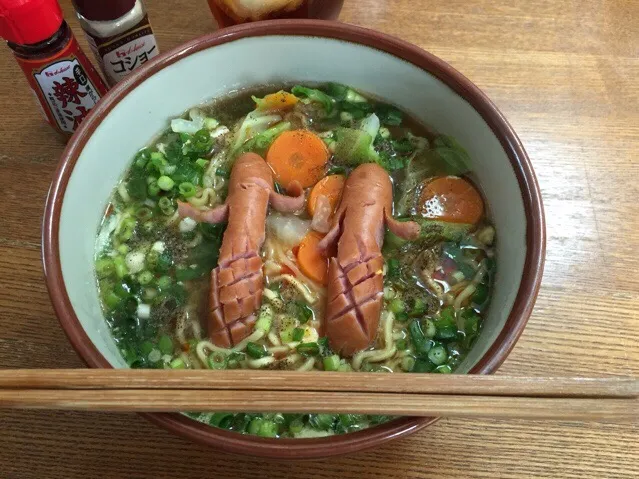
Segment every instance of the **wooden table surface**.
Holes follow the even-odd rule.
[[[639,375],[639,97],[639,1],[621,0],[347,0],[341,19],[392,34],[419,45],[451,63],[487,93],[508,117],[527,149],[538,175],[546,208],[548,236],[546,271],[536,309],[520,341],[499,372],[514,375]],[[286,464],[229,456],[176,437],[133,414],[0,411],[0,478],[100,478],[301,477],[305,478],[418,477],[456,478],[477,477],[639,478],[639,429],[636,425],[444,420],[416,434],[373,450],[327,461]],[[83,366],[58,325],[45,288],[40,258],[41,217],[48,186],[64,145],[41,120],[20,70],[4,47],[0,53],[0,353],[0,367],[79,367]],[[145,1],[162,50],[168,49],[215,28],[204,0]],[[82,36],[68,0],[62,6],[78,38]]]

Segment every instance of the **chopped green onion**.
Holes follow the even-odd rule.
[[[168,366],[172,369],[185,369],[186,365],[183,359],[181,358],[175,358],[177,359],[173,359]]]
[[[249,342],[247,345],[246,352],[249,356],[255,359],[259,359],[268,355],[269,353],[263,345],[259,345],[253,342]]]
[[[409,330],[412,341],[417,355],[424,355],[428,353],[432,346],[432,341],[427,340],[421,328],[421,323],[417,320],[413,320],[409,326]]]
[[[451,307],[445,307],[439,314],[439,319],[436,320],[435,325],[437,331],[434,338],[441,339],[450,339],[454,338],[457,334],[458,329],[457,324],[455,318],[455,310]]]
[[[323,362],[324,370],[327,371],[337,371],[340,365],[340,357],[337,355],[334,355],[323,358]]]
[[[154,299],[157,295],[157,290],[156,290],[152,288],[145,288],[144,292],[143,293],[143,297],[145,301],[150,301]]]
[[[170,287],[172,283],[172,279],[168,276],[161,276],[157,281],[157,286],[161,291]]]
[[[205,159],[201,158],[198,158],[195,162],[196,165],[202,169],[206,169],[208,167],[209,163],[209,161]]]
[[[478,334],[480,326],[481,317],[476,313],[472,310],[468,310],[461,314],[463,315],[465,321],[464,324],[464,331],[467,336],[474,336]]]
[[[125,217],[122,221],[120,230],[118,234],[119,239],[125,242],[129,240],[133,235],[136,226],[136,222],[135,218],[131,217]]]
[[[169,355],[173,353],[174,348],[172,339],[168,335],[165,335],[161,336],[158,342],[158,348],[162,354]]]
[[[427,308],[426,302],[423,299],[419,298],[415,298],[413,301],[412,307],[410,309],[410,315],[413,316],[420,316],[424,314],[426,312]]]
[[[296,304],[298,309],[298,318],[301,324],[305,324],[311,319],[313,318],[313,311],[307,304],[297,300]]]
[[[122,244],[118,246],[117,251],[122,255],[126,255],[130,250],[129,246],[125,244]]]
[[[159,199],[158,204],[159,208],[161,209],[162,213],[168,216],[172,215],[174,212],[175,208],[172,201],[167,197],[163,197]]]
[[[416,373],[427,373],[432,371],[434,366],[429,360],[421,359],[416,359],[415,362],[411,372]]]
[[[406,307],[404,303],[401,299],[398,298],[392,299],[389,304],[389,310],[395,314],[405,311]]]
[[[209,425],[217,427],[222,427],[221,424],[225,423],[228,419],[232,420],[233,416],[232,414],[225,412],[221,412],[219,413],[215,413],[210,417],[209,422],[208,420]]]
[[[443,364],[447,361],[448,357],[447,351],[444,347],[440,345],[435,345],[437,346],[432,347],[428,353],[428,357],[430,361],[434,364],[439,366]]]
[[[175,183],[170,177],[166,176],[161,176],[158,180],[158,185],[161,189],[165,191],[169,191],[174,187]]]
[[[122,278],[128,274],[128,270],[124,257],[120,256],[117,256],[113,258],[113,261],[116,274],[118,278]]]
[[[211,130],[217,128],[219,125],[219,121],[215,119],[210,117],[206,117],[204,120],[204,125],[207,129]]]
[[[437,332],[435,338],[442,340],[447,340],[452,339],[456,337],[458,331],[456,326],[448,326],[450,325],[443,326],[437,325]]]
[[[145,263],[150,267],[152,268],[156,267],[159,259],[160,254],[157,250],[151,249],[147,254],[145,259]]]
[[[388,279],[392,280],[394,279],[398,279],[400,275],[400,263],[398,259],[394,258],[390,258],[387,262],[387,275]]]
[[[452,368],[448,365],[439,365],[435,370],[435,372],[442,374],[451,374],[452,372]]]
[[[255,324],[255,328],[263,331],[267,334],[271,329],[274,312],[272,307],[267,304],[263,304],[260,309],[259,315],[257,320]]]
[[[292,332],[291,337],[293,341],[298,342],[302,340],[304,336],[305,329],[297,327],[298,328],[294,328]]]
[[[381,123],[392,126],[397,126],[401,125],[403,118],[403,113],[396,108],[389,105],[379,105],[376,109],[376,113],[380,119]]]
[[[112,291],[107,291],[109,292],[105,294],[103,299],[106,306],[110,309],[114,309],[120,304],[121,298]]]
[[[217,352],[213,352],[213,353],[209,355],[208,359],[207,359],[209,367],[214,370],[225,369],[227,363],[227,359],[225,355]]]
[[[115,272],[115,268],[113,260],[111,258],[105,257],[106,258],[101,258],[97,260],[95,265],[96,271],[98,278],[103,278],[109,276]]]
[[[188,198],[194,196],[197,192],[196,188],[192,183],[188,182],[184,182],[179,184],[178,188],[179,192],[183,197]]]
[[[488,287],[484,284],[477,284],[475,292],[472,296],[472,300],[474,304],[480,305],[484,304],[488,298]]]
[[[152,282],[154,278],[153,274],[149,271],[142,271],[138,276],[138,282],[142,285],[147,285]]]
[[[146,207],[142,207],[136,211],[136,216],[139,220],[144,222],[145,221],[149,220],[152,216],[153,214],[150,208]]]
[[[150,159],[151,158],[151,154],[148,149],[145,148],[141,150],[136,154],[134,161],[135,166],[139,168],[144,168]]]
[[[140,352],[142,356],[147,357],[155,347],[153,343],[149,341],[146,341],[141,344],[140,348]]]
[[[346,98],[349,88],[344,85],[336,83],[329,83],[326,88],[326,92],[337,100],[343,100]]]
[[[150,162],[146,165],[147,170],[154,168],[158,171],[161,172],[168,163],[166,159],[162,153],[158,152],[152,152],[150,156]]]
[[[354,90],[350,88],[349,87],[346,93],[345,101],[352,103],[365,103],[368,101],[365,97]]]
[[[194,134],[191,138],[191,147],[194,152],[198,153],[203,155],[209,152],[213,143],[213,140],[210,133],[207,129],[201,129]]]
[[[385,127],[381,127],[379,130],[378,135],[383,139],[389,139],[391,136],[390,130],[389,129]]]
[[[236,369],[240,367],[240,361],[244,360],[246,355],[244,353],[240,352],[233,352],[228,356],[227,361],[227,369]]]
[[[342,111],[341,113],[340,111],[340,120],[343,122],[347,123],[353,121],[354,117],[352,116],[354,115],[349,112]]]
[[[311,101],[321,104],[327,113],[330,114],[333,109],[334,104],[334,100],[330,96],[319,90],[306,87],[299,85],[295,85],[291,90],[292,94],[299,98],[307,98]]]
[[[291,421],[289,425],[289,431],[293,434],[299,434],[304,428],[304,421],[303,421],[302,417],[298,417]]]
[[[302,343],[297,346],[297,352],[304,356],[311,356],[319,354],[320,350],[319,345],[315,342],[311,342],[307,343]]]
[[[164,155],[160,152],[151,152],[150,157],[151,160],[163,160],[165,159]]]
[[[322,337],[317,340],[317,343],[320,349],[320,354],[321,354],[325,356],[331,353],[331,350],[330,350],[328,337]]]
[[[258,431],[257,435],[261,437],[273,438],[278,436],[278,426],[275,422],[268,420],[263,420],[260,425],[259,431]]]
[[[312,415],[310,421],[312,426],[320,430],[330,430],[338,416],[331,414],[318,414],[316,415]]]
[[[410,356],[405,356],[402,360],[400,366],[405,372],[409,372],[413,371],[416,362],[414,358]]]
[[[157,180],[155,180],[148,184],[147,191],[149,196],[154,197],[158,195],[160,191],[160,187],[158,185]]]
[[[248,433],[253,435],[257,435],[259,432],[261,428],[263,421],[261,418],[255,418],[249,423],[248,428]]]
[[[429,338],[433,338],[436,334],[437,330],[435,326],[434,322],[429,319],[427,319],[423,325],[423,329],[425,337],[431,339]]]

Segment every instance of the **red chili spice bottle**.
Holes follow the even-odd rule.
[[[45,119],[58,131],[67,136],[73,133],[85,117],[107,90],[101,78],[79,46],[71,30],[63,18],[62,12],[56,0],[0,0],[0,36],[6,40],[40,104]]]

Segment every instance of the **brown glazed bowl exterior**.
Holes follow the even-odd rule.
[[[98,124],[130,90],[161,69],[196,52],[242,38],[276,35],[296,35],[331,38],[371,47],[389,53],[422,69],[439,79],[466,101],[479,113],[495,134],[509,158],[519,183],[527,221],[526,241],[527,247],[523,277],[512,310],[501,332],[490,348],[470,372],[476,374],[489,374],[494,372],[506,358],[521,334],[531,313],[541,282],[545,250],[545,227],[541,195],[531,163],[520,141],[511,127],[492,102],[470,81],[442,60],[409,43],[381,33],[342,23],[310,20],[277,20],[237,26],[195,39],[162,55],[119,84],[105,96],[70,141],[62,157],[48,196],[43,225],[43,258],[47,287],[61,325],[73,346],[90,368],[108,368],[112,367],[91,342],[82,327],[71,305],[63,280],[60,260],[58,231],[63,198],[71,173],[82,150]],[[433,423],[437,418],[403,417],[359,432],[313,439],[268,439],[235,433],[202,424],[176,413],[151,413],[143,415],[149,420],[183,437],[232,453],[281,459],[311,459],[341,455],[373,447],[417,431]]]

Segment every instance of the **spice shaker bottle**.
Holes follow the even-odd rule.
[[[79,46],[77,41],[64,19],[57,0],[0,0],[0,36],[5,39],[15,58],[25,75],[33,93],[39,102],[44,117],[57,131],[67,136],[73,133],[92,108],[105,93],[107,89],[99,75]]]
[[[112,86],[159,53],[158,46],[146,13],[143,3],[139,0],[72,0],[79,20],[90,46],[106,78],[108,84]]]

